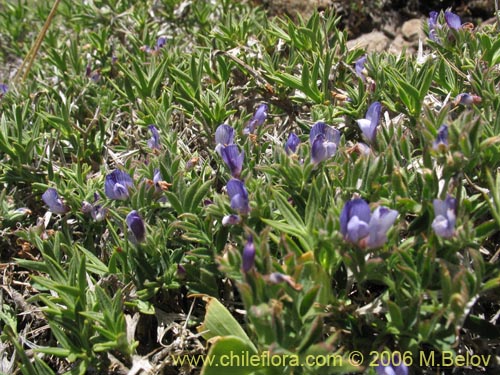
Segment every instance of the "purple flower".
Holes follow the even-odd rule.
[[[438,12],[434,11],[431,11],[429,15],[428,23],[429,33],[429,38],[434,41],[438,43],[438,36],[437,38],[436,28],[440,26],[437,23],[438,16]]]
[[[438,129],[438,133],[436,139],[433,143],[433,148],[434,150],[438,150],[445,151],[448,147],[448,126],[444,124]]]
[[[0,100],[8,91],[8,86],[2,83],[0,85]]]
[[[347,202],[346,203],[340,215],[340,230],[346,240],[362,247],[375,248],[382,246],[387,240],[387,232],[394,222],[398,214],[397,210],[392,210],[386,207],[380,206],[371,215],[368,203],[361,199],[357,198]]]
[[[64,204],[58,194],[55,188],[48,188],[42,195],[42,199],[47,206],[48,206],[50,211],[56,214],[64,214],[69,211],[69,207]]]
[[[218,126],[215,133],[215,141],[216,145],[215,150],[218,154],[222,156],[221,153],[221,149],[228,145],[229,145],[234,143],[234,129],[230,126],[226,124],[223,124]]]
[[[461,20],[459,16],[455,14],[450,11],[445,11],[445,15],[444,13],[445,20],[450,29],[452,29],[456,30],[460,29],[462,25]]]
[[[255,246],[253,242],[253,237],[249,234],[247,241],[247,242],[244,247],[242,254],[242,268],[243,272],[247,273],[255,264],[255,259],[256,251]]]
[[[221,149],[221,154],[222,158],[229,168],[232,176],[233,177],[238,179],[242,171],[243,164],[244,158],[244,151],[239,152],[238,146],[234,144],[226,146]]]
[[[369,143],[373,144],[376,140],[376,131],[379,121],[381,109],[381,105],[379,102],[375,102],[370,105],[367,111],[364,119],[360,119],[356,120],[363,134]]]
[[[132,235],[133,242],[137,243],[144,242],[146,234],[146,230],[144,222],[137,211],[133,209],[126,217],[126,221],[128,228]]]
[[[147,179],[146,178],[146,182],[151,185],[149,186],[154,186],[155,192],[156,193],[161,193],[162,191],[166,191],[173,185],[169,183],[165,181],[164,181],[160,171],[157,167],[153,172],[153,177],[152,181]],[[160,201],[163,201],[167,198],[160,198]]]
[[[159,182],[163,181],[163,179],[160,171],[157,167],[154,171],[153,178],[153,184],[156,186]]]
[[[399,365],[394,365],[390,364],[386,366],[383,365],[379,363],[376,368],[376,371],[377,375],[408,375],[409,371],[408,372],[408,367],[400,360],[397,361],[401,364]],[[398,354],[394,353],[394,358],[398,357]]]
[[[152,137],[149,139],[147,143],[150,148],[154,150],[156,149],[160,149],[161,145],[160,144],[160,138],[158,130],[155,126],[156,125],[149,125],[148,128],[152,133]]]
[[[222,223],[224,226],[233,225],[237,225],[241,222],[241,218],[239,215],[233,214],[223,216]]]
[[[323,122],[316,122],[311,129],[309,138],[311,145],[311,160],[313,164],[317,164],[334,156],[337,150],[340,139],[340,132],[336,129],[327,125]]]
[[[267,104],[261,104],[257,109],[254,114],[253,116],[247,124],[243,131],[244,134],[253,134],[255,130],[256,127],[260,126],[264,123],[267,118],[268,106]]]
[[[366,78],[363,72],[364,72],[364,66],[368,56],[364,55],[355,61],[355,71],[357,76],[363,81],[367,80],[366,79]]]
[[[93,209],[93,205],[87,201],[83,201],[82,204],[81,211],[86,214],[90,214],[91,213]]]
[[[158,50],[163,47],[165,46],[166,42],[166,38],[162,36],[157,39],[156,46],[156,50]]]
[[[369,229],[370,233],[369,235],[367,244],[368,248],[375,248],[383,246],[387,240],[387,233],[391,226],[393,225],[398,213],[396,210],[392,210],[386,207],[380,206],[375,209],[369,223]]]
[[[435,218],[432,223],[432,227],[435,233],[439,236],[445,238],[449,238],[453,237],[455,233],[456,211],[456,199],[448,195],[445,200],[434,199],[433,203],[435,215]]]
[[[154,48],[152,48],[147,45],[142,46],[141,49],[143,51],[154,55],[158,53],[161,48],[165,46],[166,42],[166,38],[162,36],[158,38]]]
[[[482,99],[480,96],[470,94],[466,93],[461,93],[454,99],[453,104],[456,106],[460,104],[464,105],[468,105],[481,103]]]
[[[359,239],[364,237],[369,233],[368,226],[371,216],[369,205],[363,199],[354,199],[347,202],[346,203],[340,215],[340,228],[341,232],[347,240],[357,243]]]
[[[273,272],[266,277],[267,281],[271,284],[278,284],[285,283],[287,284],[294,289],[298,291],[302,289],[301,285],[295,282],[295,281],[291,276],[287,275],[277,272]]]
[[[241,215],[247,215],[250,210],[248,193],[243,182],[237,179],[231,179],[227,184],[226,188],[230,199],[232,209],[237,212]]]
[[[98,222],[104,220],[106,217],[108,212],[107,208],[102,207],[102,205],[95,204],[93,207],[93,209],[91,212],[91,216],[93,219],[94,220]]]
[[[97,203],[100,198],[100,196],[97,192],[95,193],[94,194],[94,203],[92,204],[86,201],[82,201],[82,207],[81,209],[83,213],[90,214],[94,221],[101,221],[105,219],[107,215],[108,210],[101,205]]]
[[[291,132],[284,147],[285,151],[287,154],[296,153],[298,147],[300,143],[300,139],[299,138],[296,134],[292,133]]]
[[[133,185],[133,181],[131,177],[126,172],[119,170],[115,170],[107,175],[105,179],[105,184],[104,188],[106,196],[111,199],[122,200],[126,200],[129,196],[129,190]]]
[[[357,152],[359,152],[360,155],[365,156],[369,156],[371,152],[371,148],[367,145],[365,143],[359,142],[354,146]]]

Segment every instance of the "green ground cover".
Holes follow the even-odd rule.
[[[50,13],[52,3],[8,0],[0,3],[0,232],[2,287],[0,291],[0,373],[27,374],[329,374],[334,373],[405,374],[492,373],[498,372],[500,195],[500,41],[497,24],[468,25],[441,10],[422,25],[429,37],[417,55],[366,54],[363,50],[349,50],[337,16],[328,10],[305,20],[269,19],[263,9],[235,1],[146,1],[118,0],[74,2],[62,0],[32,65],[15,75]]]

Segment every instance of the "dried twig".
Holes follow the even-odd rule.
[[[44,25],[39,33],[35,42],[24,59],[22,64],[16,74],[15,79],[17,81],[24,70],[24,74],[22,76],[22,82],[26,79],[29,73],[36,56],[39,49],[52,20],[54,17],[58,6],[61,0],[55,0],[52,8],[46,20]]]

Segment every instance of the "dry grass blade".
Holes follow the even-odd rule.
[[[23,62],[16,74],[15,79],[17,82],[22,73],[22,81],[26,79],[29,73],[38,51],[49,27],[54,17],[58,7],[60,0],[55,0],[52,8],[47,18],[43,27],[37,37],[35,42],[23,61]],[[24,75],[22,72],[24,71]]]

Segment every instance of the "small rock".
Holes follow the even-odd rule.
[[[348,49],[352,49],[359,48],[366,50],[366,52],[381,52],[386,50],[390,42],[390,40],[383,32],[379,31],[374,31],[370,33],[362,35],[355,39],[348,41],[347,44]]]
[[[406,42],[401,34],[398,34],[390,44],[389,48],[388,49],[389,53],[397,54],[401,53],[404,48],[404,47],[408,47],[408,43]]]
[[[425,39],[425,35],[423,31],[422,23],[422,19],[412,19],[407,21],[402,25],[401,30],[402,35],[404,39],[410,42],[418,42],[419,39]]]

